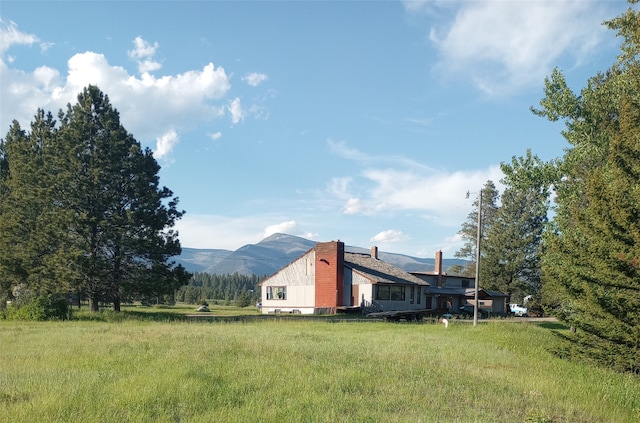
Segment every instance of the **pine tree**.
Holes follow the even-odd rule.
[[[30,292],[34,295],[65,292],[69,290],[70,271],[67,265],[66,254],[66,212],[60,208],[58,170],[55,147],[57,133],[53,116],[39,109],[28,133],[22,131],[18,123],[14,121],[5,142],[5,175],[3,185],[4,193],[0,218],[0,231],[2,235],[0,242],[0,279],[6,280],[5,285],[14,286],[22,285],[22,292]]]
[[[606,24],[624,38],[620,58],[607,72],[591,77],[579,97],[572,93],[560,72],[556,70],[546,82],[546,97],[541,101],[542,109],[533,111],[552,120],[564,119],[568,129],[563,133],[572,147],[567,150],[559,166],[562,176],[557,185],[557,207],[553,230],[548,235],[543,265],[546,296],[552,296],[562,319],[570,323],[577,330],[568,336],[567,352],[622,370],[640,373],[640,192],[637,184],[640,179],[640,84],[640,12],[630,10]]]
[[[90,300],[91,311],[96,311],[100,300],[112,301],[115,311],[119,310],[123,298],[168,294],[188,281],[189,275],[181,266],[175,267],[169,258],[179,254],[181,250],[176,232],[171,229],[184,212],[177,210],[178,200],[168,188],[159,186],[159,166],[148,149],[143,150],[138,142],[121,126],[118,112],[112,107],[107,96],[94,86],[88,86],[78,97],[78,103],[73,106],[69,105],[60,129],[62,145],[68,161],[69,189],[64,199],[66,206],[75,212],[74,239],[78,250],[83,251],[78,262],[82,288]]]
[[[454,254],[456,258],[468,259],[469,263],[462,272],[464,276],[475,276],[475,270],[477,237],[478,197],[473,203],[474,210],[470,212],[466,220],[462,225],[461,230],[457,233],[465,242],[462,248]],[[487,234],[493,223],[498,209],[496,204],[499,198],[499,194],[493,182],[488,180],[482,189],[482,219],[481,236],[483,237]]]
[[[169,259],[181,252],[178,234],[172,228],[184,212],[177,209],[178,200],[168,188],[160,186],[158,174],[160,168],[149,149],[144,149],[120,124],[118,112],[112,107],[107,96],[91,85],[78,96],[78,103],[59,113],[60,127],[49,113],[39,110],[28,134],[22,130],[17,122],[13,124],[5,140],[0,143],[0,276],[0,297],[10,297],[14,287],[20,287],[22,292],[40,294],[77,292],[89,296],[91,310],[96,312],[100,301],[109,301],[119,311],[121,301],[139,298],[158,298],[165,295],[172,295],[176,288],[188,282],[190,274]]]
[[[540,268],[542,237],[547,221],[551,183],[556,178],[552,166],[544,163],[529,151],[525,157],[513,158],[511,164],[502,163],[501,167],[505,176],[502,181],[506,188],[501,197],[501,204],[496,214],[495,220],[486,236],[483,245],[483,260],[481,268],[481,278],[484,288],[496,290],[516,297],[519,303],[527,295],[537,296],[540,288]]]

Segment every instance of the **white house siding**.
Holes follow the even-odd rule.
[[[369,303],[373,302],[372,301],[372,289],[373,285],[369,279],[361,275],[362,274],[355,273],[349,268],[345,268],[344,277],[349,279],[352,285],[358,285],[358,298],[354,298],[354,305],[361,305],[363,300]]]
[[[262,282],[261,286],[262,310],[263,314],[274,313],[278,312],[287,313],[313,314],[314,310],[315,296],[315,287],[314,283],[315,273],[315,252],[312,250],[279,271],[271,277]],[[281,300],[267,299],[267,286],[286,286],[286,300]]]

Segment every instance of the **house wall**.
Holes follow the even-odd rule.
[[[420,273],[411,273],[415,276],[428,283],[433,286],[440,286],[450,288],[473,288],[475,284],[474,278],[472,278],[457,276],[440,275]]]
[[[504,314],[506,311],[506,297],[490,297],[488,298],[483,296],[478,299],[479,309],[494,314]],[[474,303],[474,298],[467,298],[463,305],[467,304],[472,306]]]
[[[280,312],[285,313],[291,313],[310,314],[314,313],[315,291],[314,283],[315,263],[315,252],[312,250],[296,260],[262,283],[261,288],[262,312],[263,314]],[[273,299],[267,300],[267,286],[286,286],[286,300]]]
[[[353,291],[355,291],[354,286],[356,286],[358,293],[358,298],[354,297],[353,300],[354,301],[353,305],[360,306],[363,300],[371,304],[372,298],[372,285],[370,280],[363,276],[357,273],[354,273],[350,268],[345,268],[344,273],[345,281],[349,281]]]
[[[502,297],[497,297],[492,300],[492,305],[490,309],[490,313],[495,313],[502,314],[506,312],[506,298]]]
[[[444,278],[444,282],[443,286],[449,288],[472,288],[475,286],[475,282],[474,278],[463,277],[453,276],[447,276]]]
[[[398,300],[394,301],[390,300],[382,300],[376,299],[376,295],[377,291],[381,285],[376,284],[372,286],[372,290],[371,294],[376,304],[380,305],[383,309],[383,311],[408,310],[421,310],[428,309],[428,305],[425,304],[426,300],[424,286],[421,286],[420,293],[420,304],[417,300],[418,296],[417,287],[416,285],[405,285],[405,300],[403,301]],[[411,301],[411,289],[415,289],[413,304]]]

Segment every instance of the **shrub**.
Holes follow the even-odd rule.
[[[22,303],[19,305],[11,305],[4,313],[6,318],[10,320],[31,320],[35,321],[52,320],[67,320],[71,318],[72,310],[64,296],[53,294],[37,296],[28,302]]]

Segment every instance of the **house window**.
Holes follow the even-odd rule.
[[[388,285],[377,285],[376,300],[389,300],[390,298],[390,286]]]
[[[462,288],[469,288],[470,282],[468,279],[462,279]]]
[[[419,285],[417,288],[417,304],[421,304],[421,288]]]
[[[267,289],[267,300],[286,300],[286,286],[268,286]]]
[[[390,294],[392,302],[393,301],[405,301],[405,291],[406,287],[404,286],[391,286],[391,290]]]
[[[412,304],[414,303],[415,295],[415,287],[411,287],[410,290],[410,304]]]

